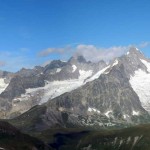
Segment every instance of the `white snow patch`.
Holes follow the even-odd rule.
[[[113,111],[110,110],[106,112],[105,115],[109,118],[110,117],[110,113]]]
[[[137,116],[139,115],[139,112],[138,111],[134,111],[133,109],[132,115]]]
[[[141,137],[137,136],[135,137],[134,138],[134,139],[132,147],[133,148],[136,144],[142,137],[141,135]]]
[[[99,71],[97,73],[87,80],[85,81],[88,82],[92,81],[100,77],[100,75],[104,73],[110,66],[108,66]]]
[[[129,53],[131,52],[127,52],[127,55],[131,54]]]
[[[73,70],[71,71],[74,72],[75,72],[77,68],[77,66],[76,65],[72,65]]]
[[[110,122],[108,123],[104,123],[105,126],[110,127],[115,126],[115,124]]]
[[[88,110],[90,112],[95,112],[100,113],[100,111],[94,108],[89,107]]]
[[[119,145],[120,148],[123,143],[123,140],[121,138]]]
[[[79,75],[80,73],[79,80],[84,80],[92,75],[93,71],[91,70],[87,71],[83,70],[79,70]]]
[[[119,63],[117,59],[116,59],[113,64],[112,66],[114,66],[118,64]]]
[[[127,115],[123,115],[124,119],[128,118],[127,117]]]
[[[139,97],[140,100],[143,108],[148,111],[150,112],[150,73],[146,73],[146,72],[140,69],[136,71],[135,72],[134,76],[131,76],[130,79],[130,83],[132,87]]]
[[[47,85],[46,83],[45,87],[36,88],[28,89],[27,88],[26,93],[33,93],[38,91],[39,90],[43,90],[44,93],[42,99],[41,104],[48,101],[48,100],[56,97],[61,95],[62,94],[66,92],[69,92],[83,85],[83,81],[81,80],[64,80],[66,81],[61,81],[47,82]]]
[[[131,140],[131,137],[128,137],[127,142],[127,144],[129,144]]]
[[[6,84],[4,80],[6,79],[4,78],[0,78],[0,94],[5,90],[8,85],[9,84]]]
[[[117,143],[118,137],[115,137],[115,139],[113,143],[114,143],[114,145]]]
[[[56,73],[60,72],[61,70],[61,68],[57,68]]]
[[[136,48],[137,51],[140,51],[138,50],[140,49]]]
[[[92,108],[88,108],[88,111],[91,112],[92,112]]]
[[[66,108],[60,107],[59,106],[59,111],[64,111],[65,109]]]
[[[150,63],[145,60],[140,59],[143,64],[147,67],[147,71],[150,72]]]
[[[31,97],[38,97],[38,99],[41,99],[40,104],[47,102],[50,99],[52,99],[66,92],[69,92],[85,84],[84,80],[88,77],[92,75],[92,70],[87,71],[81,70],[79,71],[80,75],[78,79],[73,79],[61,81],[52,81],[54,82],[45,81],[45,85],[44,87],[32,88],[26,89],[26,93],[21,95],[21,96],[14,99],[14,101],[25,101],[31,99],[33,98]]]

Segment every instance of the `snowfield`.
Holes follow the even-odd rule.
[[[45,81],[45,85],[44,87],[32,88],[26,89],[26,93],[21,95],[21,97],[18,97],[13,100],[16,101],[25,101],[31,99],[33,98],[31,97],[37,97],[37,98],[41,97],[40,104],[42,104],[46,102],[50,99],[52,99],[66,92],[69,92],[85,84],[85,79],[91,76],[92,76],[92,70],[87,71],[81,70],[79,70],[79,73],[80,75],[78,79],[73,79],[61,81],[52,81],[54,82]],[[76,68],[74,66],[74,72]]]
[[[147,67],[147,71],[149,72],[146,72],[140,69],[136,71],[135,72],[134,76],[131,76],[130,79],[130,83],[132,87],[139,97],[139,98],[144,109],[148,111],[149,113],[150,111],[150,63],[146,61],[141,59],[141,62]]]
[[[99,78],[101,74],[102,74],[109,68],[111,67],[109,66],[106,67],[99,71],[94,75],[90,78],[86,80],[86,82],[90,82],[94,80]]]
[[[0,78],[0,94],[5,90],[8,85],[9,84],[6,84],[4,80],[6,80],[4,78]]]

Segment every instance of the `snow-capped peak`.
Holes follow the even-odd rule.
[[[135,47],[131,47],[127,53],[127,55],[133,55],[131,56],[135,55],[140,56],[138,57],[144,56],[142,52],[137,48]]]
[[[72,72],[75,72],[77,68],[77,66],[76,65],[72,65],[72,70],[73,68]]]
[[[117,65],[117,64],[120,62],[116,59],[112,65],[113,66]]]
[[[147,67],[147,71],[150,72],[150,62],[146,61],[147,60],[140,59],[143,64]]]

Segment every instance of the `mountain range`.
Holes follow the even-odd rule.
[[[36,66],[32,69],[28,69],[22,68],[19,72],[14,73],[3,71],[0,72],[0,118],[5,120],[26,134],[35,135],[49,130],[62,129],[78,129],[91,130],[117,129],[124,128],[141,124],[146,124],[150,123],[150,104],[149,100],[150,94],[150,59],[145,57],[140,50],[132,46],[127,53],[122,56],[115,59],[108,63],[101,60],[98,62],[92,62],[88,61],[82,56],[76,56],[72,57],[67,61],[56,60],[52,61],[44,67],[40,66]]]

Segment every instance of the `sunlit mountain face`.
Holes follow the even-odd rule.
[[[70,141],[74,146],[74,148],[79,149],[95,148],[98,149],[102,147],[104,149],[110,148],[115,149],[127,148],[127,147],[135,149],[139,147],[139,150],[143,145],[145,149],[147,146],[142,144],[147,138],[148,135],[144,132],[149,130],[148,125],[139,126],[136,125],[147,124],[150,122],[148,97],[149,90],[148,86],[149,76],[150,60],[143,55],[137,48],[131,47],[128,52],[121,56],[116,58],[108,64],[103,61],[101,61],[94,63],[87,61],[83,56],[71,57],[66,63],[59,60],[55,60],[51,62],[44,67],[37,66],[32,69],[22,69],[15,73],[2,73],[1,79],[2,83],[2,91],[0,95],[1,103],[1,119],[4,119],[21,131],[37,138],[47,143],[51,149],[55,149],[62,148],[66,144],[66,149],[71,148]],[[90,138],[97,138],[100,140],[91,143],[89,142]],[[84,142],[78,147],[78,140],[83,140]],[[137,128],[142,131],[134,133]],[[89,136],[89,140],[85,141],[84,140],[87,136]],[[63,139],[63,143],[59,143],[59,139]],[[137,127],[128,128],[132,126],[137,126]]]
[[[150,17],[150,1],[146,0],[142,1],[138,0],[134,1],[128,0],[117,1],[95,0],[69,0],[46,0],[42,1],[38,0],[17,0],[11,1],[5,0],[0,0],[0,150],[149,150],[150,144],[150,57],[150,41],[149,37]]]

